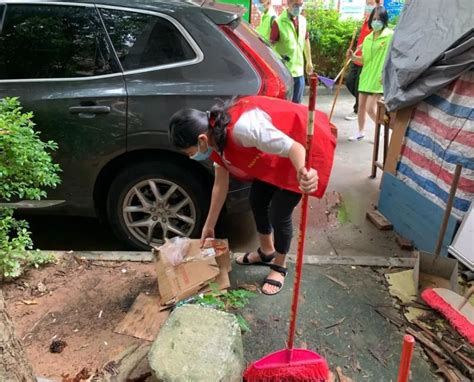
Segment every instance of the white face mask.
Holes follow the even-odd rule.
[[[377,32],[382,30],[384,26],[383,22],[379,20],[373,20],[371,24],[372,29]]]

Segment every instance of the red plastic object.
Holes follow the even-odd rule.
[[[226,25],[220,26],[220,27],[227,36],[247,58],[258,73],[261,79],[261,84],[258,95],[286,99],[286,86],[284,82],[263,58],[244,40],[237,35],[232,28]]]
[[[312,351],[304,349],[284,349],[271,354],[253,363],[245,372],[244,377],[244,381],[249,382],[262,382],[305,381],[324,381],[328,379],[329,371],[326,360],[316,353]]]
[[[447,302],[434,290],[430,288],[428,288],[423,291],[421,295],[423,299],[428,305],[434,309],[438,310],[442,315],[446,317],[453,327],[463,336],[469,341],[471,345],[474,345],[474,323],[470,322],[467,318],[454,308]]]
[[[329,369],[326,360],[316,353],[310,350],[304,349],[294,349],[294,343],[296,328],[300,286],[302,273],[308,205],[309,196],[305,193],[302,199],[301,216],[299,228],[299,239],[298,243],[296,267],[291,312],[291,316],[287,348],[271,354],[255,362],[248,367],[244,374],[244,380],[248,382],[256,382],[315,381],[324,381],[328,379],[329,375]],[[311,76],[310,81],[309,114],[308,123],[306,157],[306,166],[308,167],[312,146],[312,137],[314,130],[314,113],[316,101],[316,96],[317,76]]]
[[[398,376],[398,382],[408,382],[409,378],[411,363],[414,349],[415,341],[414,337],[410,335],[405,335],[404,337],[400,362],[400,366]]]

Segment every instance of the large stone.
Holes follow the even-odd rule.
[[[234,315],[195,305],[185,305],[176,309],[162,328],[153,344],[148,356],[150,365],[158,380],[168,382],[194,381],[213,382],[223,381],[228,382],[241,381],[244,367],[243,348],[240,328]]]

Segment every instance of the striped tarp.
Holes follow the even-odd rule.
[[[444,209],[447,201],[456,163],[464,165],[453,208],[453,213],[457,218],[462,218],[474,197],[474,72],[470,71],[460,77],[445,88],[430,96],[416,106],[408,127],[397,168],[397,178]]]

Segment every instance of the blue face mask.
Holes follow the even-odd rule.
[[[377,32],[382,30],[384,26],[383,22],[379,20],[373,20],[371,24],[372,29]]]
[[[303,7],[302,5],[295,5],[289,10],[291,14],[292,15],[296,17],[297,17],[301,14]]]
[[[198,145],[198,151],[193,155],[189,158],[198,161],[204,161],[208,159],[211,155],[213,150],[208,145],[207,151],[203,153],[200,151],[199,146],[199,142]]]

